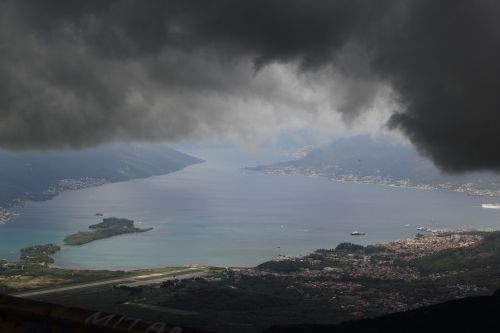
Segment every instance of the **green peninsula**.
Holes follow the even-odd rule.
[[[133,220],[111,217],[109,218],[104,218],[103,222],[88,226],[93,231],[80,232],[67,236],[64,240],[64,245],[82,245],[96,240],[108,238],[118,235],[132,233],[144,232],[154,229],[150,228],[141,229],[134,226],[134,222]]]

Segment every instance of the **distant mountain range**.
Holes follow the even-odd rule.
[[[500,195],[500,175],[489,173],[447,174],[440,171],[427,159],[419,154],[414,147],[388,136],[374,137],[367,135],[362,135],[347,138],[338,139],[327,145],[310,151],[305,157],[298,159],[280,163],[249,168],[253,170],[278,173],[299,174],[324,177],[337,180],[367,183],[378,183],[396,186],[404,186],[424,188],[436,188],[460,191],[473,195]]]
[[[110,182],[115,182],[169,173],[193,164],[203,162],[201,159],[185,154],[163,145],[134,145],[117,144],[77,151],[47,152],[18,152],[0,151],[0,208],[14,205],[26,200],[35,201],[49,199],[64,190],[77,189],[99,185]]]

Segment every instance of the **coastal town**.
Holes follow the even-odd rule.
[[[274,174],[301,175],[309,177],[319,177],[342,182],[350,182],[362,184],[377,184],[396,187],[411,188],[430,190],[445,190],[464,193],[471,196],[500,197],[500,184],[489,184],[489,188],[482,188],[470,182],[461,184],[449,183],[428,184],[424,183],[417,183],[413,182],[408,179],[394,179],[390,177],[385,177],[378,175],[357,175],[353,173],[340,170],[335,166],[329,166],[322,168],[300,167],[292,165],[270,165],[257,168],[249,168],[251,169]]]
[[[446,250],[471,248],[480,243],[490,231],[466,230],[435,230],[429,234],[417,234],[415,237],[383,244],[370,245],[366,247],[345,242],[332,250],[318,250],[309,255],[302,257],[279,256],[272,261],[261,265],[254,269],[242,270],[238,273],[261,276],[270,274],[291,281],[287,288],[297,289],[307,299],[325,300],[341,309],[348,309],[353,317],[361,317],[371,314],[387,313],[406,310],[443,301],[443,297],[449,299],[459,298],[471,295],[492,292],[485,286],[472,283],[459,282],[458,276],[465,271],[467,266],[455,271],[425,270],[420,269],[418,262],[420,258],[428,257]],[[402,291],[396,281],[402,286],[416,282],[421,285],[424,281],[443,281],[451,277],[452,282],[445,287],[446,294],[434,294],[422,297],[408,290]],[[384,284],[391,287],[381,288]]]
[[[55,185],[51,186],[41,194],[51,197],[56,196],[61,193],[65,191],[71,191],[83,189],[93,187],[100,186],[109,183],[106,179],[98,178],[87,177],[83,177],[78,179],[62,179],[57,181]]]

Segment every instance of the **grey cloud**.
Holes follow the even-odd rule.
[[[493,152],[500,138],[500,97],[497,91],[500,86],[500,4],[494,0],[474,1],[390,0],[372,1],[348,0],[162,1],[113,1],[109,0],[77,1],[4,0],[0,5],[0,144],[9,148],[32,148],[83,147],[113,140],[177,140],[185,138],[201,138],[239,132],[249,137],[287,122],[310,120],[320,112],[338,111],[344,121],[351,122],[371,108],[381,91],[392,90],[398,104],[387,126],[401,131],[425,154],[446,170],[500,169],[500,158]]]

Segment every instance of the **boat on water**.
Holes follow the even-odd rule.
[[[359,236],[366,235],[366,233],[355,230],[356,231],[351,232],[351,235],[354,236]]]
[[[419,231],[431,232],[432,230],[430,228],[422,227],[417,227],[416,230]]]
[[[487,204],[482,204],[482,208],[491,209],[500,209],[500,204],[485,203]]]
[[[95,216],[102,216],[105,214],[101,213],[96,213]]]

